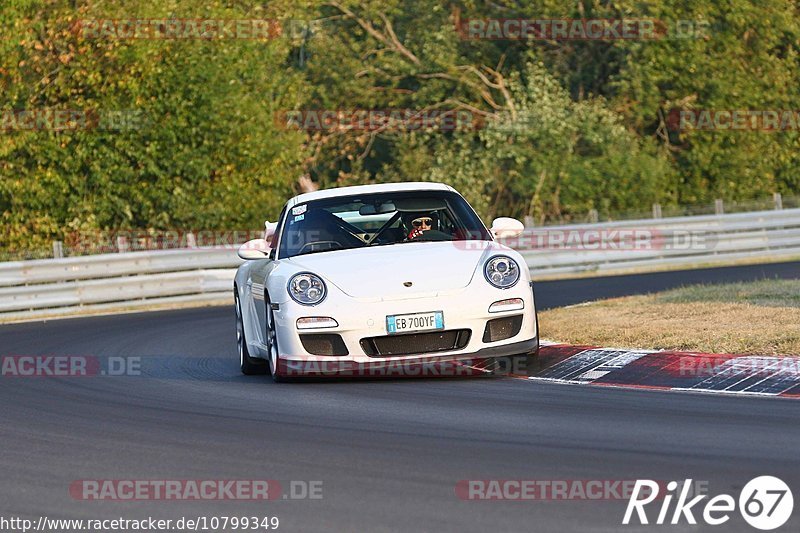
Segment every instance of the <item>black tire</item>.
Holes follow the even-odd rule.
[[[540,361],[539,356],[539,351],[537,347],[537,350],[534,352],[525,356],[525,368],[527,377],[534,377],[542,370]]]
[[[494,375],[506,375],[525,376],[530,377],[535,375],[541,370],[540,366],[539,351],[539,330],[538,311],[535,315],[536,331],[536,345],[530,352],[511,356],[493,358],[493,364],[486,367],[491,368]]]
[[[262,375],[267,373],[269,366],[266,361],[250,357],[246,341],[241,307],[237,290],[235,295],[236,330],[237,342],[237,348],[239,356],[241,372],[246,375]]]
[[[537,339],[536,347],[534,351],[526,355],[525,365],[527,376],[531,377],[535,376],[542,370],[541,365],[541,361],[539,357],[540,343],[539,345],[540,336],[538,316],[538,310],[535,315],[536,327],[536,341]]]
[[[280,353],[278,347],[277,338],[275,329],[274,316],[270,300],[268,293],[265,292],[266,316],[266,337],[268,350],[270,355],[268,362],[269,371],[274,382],[279,383],[289,381],[286,375],[286,370],[280,363]]]

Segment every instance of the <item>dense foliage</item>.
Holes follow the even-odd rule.
[[[591,208],[603,213],[720,198],[740,200],[800,190],[800,139],[798,131],[680,131],[668,127],[671,109],[800,109],[800,10],[796,1],[574,1],[375,0],[315,2],[279,1],[121,0],[4,0],[0,15],[0,113],[0,250],[11,251],[42,246],[71,232],[124,228],[239,229],[259,227],[265,218],[274,217],[284,198],[314,183],[323,187],[380,181],[431,180],[454,184],[486,218],[501,214],[543,220],[585,215]],[[488,19],[659,19],[665,34],[656,40],[465,40],[456,27],[466,19]],[[283,34],[274,38],[126,39],[111,34],[88,36],[80,21],[104,19],[272,19],[280,21]],[[465,128],[296,128],[282,120],[288,110],[381,110],[467,112],[474,122]],[[8,121],[26,110],[90,110],[102,119],[88,129],[31,131]],[[108,115],[125,117],[122,124],[108,124]]]

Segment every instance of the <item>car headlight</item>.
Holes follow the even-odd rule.
[[[484,269],[484,273],[487,281],[495,287],[504,289],[514,286],[520,278],[520,270],[518,264],[512,258],[505,256],[495,256],[486,262]]]
[[[315,305],[322,301],[326,295],[326,287],[322,279],[315,275],[310,273],[300,273],[293,276],[290,280],[287,289],[291,297],[297,302],[304,305]]]

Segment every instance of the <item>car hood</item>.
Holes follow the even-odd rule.
[[[353,249],[298,256],[287,260],[297,268],[315,273],[334,285],[349,296],[360,298],[394,299],[428,295],[466,287],[489,255],[499,252],[510,253],[507,247],[489,241],[453,241],[449,242],[421,242]],[[411,287],[404,286],[410,282]]]

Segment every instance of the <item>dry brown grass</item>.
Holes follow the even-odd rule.
[[[648,349],[669,349],[715,353],[779,354],[800,354],[800,280],[787,281],[770,281],[745,284],[688,287],[660,294],[613,299],[540,312],[540,325],[543,338],[570,343]]]

